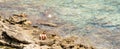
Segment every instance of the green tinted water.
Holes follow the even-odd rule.
[[[83,0],[85,1],[81,0],[23,0],[25,1],[21,0],[18,0],[18,2],[16,1],[12,2],[8,2],[8,5],[6,5],[11,7],[7,7],[5,6],[4,8],[4,4],[1,10],[5,11],[8,10],[10,12],[19,13],[23,12],[33,15],[40,16],[40,12],[44,9],[48,9],[53,8],[55,12],[56,13],[58,14],[56,15],[63,19],[69,22],[74,24],[79,27],[83,27],[89,24],[87,23],[91,21],[92,18],[93,20],[95,16],[96,19],[99,19],[104,18],[104,22],[110,22],[110,23],[106,25],[120,25],[120,18],[119,20],[120,16],[120,1],[118,0]],[[42,6],[45,8],[40,8]],[[18,8],[16,8],[17,6],[18,6]],[[19,8],[19,7],[23,7],[21,8]]]
[[[92,20],[90,19],[94,19],[94,16],[97,20],[98,19],[105,18],[103,19],[105,23],[106,22],[110,22],[110,23],[106,25],[120,25],[120,18],[119,20],[120,16],[120,11],[119,13],[120,9],[120,1],[118,0],[108,0],[110,1],[106,0],[83,0],[85,1],[81,0],[27,0],[20,3],[23,4],[30,4],[39,5],[43,5],[49,8],[50,7],[54,7],[56,12],[60,13],[58,15],[58,16],[63,19],[74,24],[79,27],[83,27],[89,24],[87,23]],[[40,12],[32,9],[30,9],[37,12],[35,13]],[[30,10],[29,8],[28,12]]]

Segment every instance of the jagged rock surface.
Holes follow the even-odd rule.
[[[53,33],[54,34],[47,32],[46,31],[47,39],[45,40],[39,40],[39,35],[44,31],[46,30],[43,29],[35,28],[30,25],[32,23],[28,20],[27,19],[26,15],[22,14],[18,15],[12,15],[14,16],[9,18],[11,19],[4,19],[0,18],[1,19],[3,20],[0,20],[0,44],[7,46],[14,47],[17,49],[19,48],[20,49],[94,49],[93,47],[89,46],[82,45],[81,43],[77,43],[76,45],[75,40],[79,39],[77,37],[73,38],[75,37],[63,38],[58,35]],[[16,18],[13,18],[14,17]]]

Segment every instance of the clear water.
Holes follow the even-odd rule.
[[[118,0],[108,0],[110,1],[106,0],[83,0],[85,1],[81,0],[23,0],[25,1],[19,0],[19,2],[16,1],[9,3],[10,4],[6,6],[2,5],[1,10],[5,11],[8,10],[9,12],[13,12],[18,13],[23,12],[33,15],[37,15],[39,16],[41,11],[44,9],[52,9],[50,8],[54,9],[54,11],[58,14],[56,15],[63,19],[74,24],[79,27],[83,27],[88,24],[89,23],[86,23],[91,21],[91,19],[97,18],[95,19],[105,18],[101,21],[107,22],[110,22],[110,25],[119,25],[120,23],[118,22],[120,22],[119,18],[120,14],[119,15],[120,11],[120,1]],[[41,8],[40,10],[41,6],[45,7],[42,10]],[[7,2],[6,4],[8,4]],[[8,6],[10,7],[7,7]]]

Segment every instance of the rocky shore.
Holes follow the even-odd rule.
[[[58,33],[54,31],[55,32],[51,31],[48,31],[44,29],[37,28],[37,26],[33,26],[31,25],[32,23],[29,19],[28,21],[27,15],[23,14],[13,14],[13,16],[12,16],[7,19],[3,18],[0,15],[0,45],[2,49],[7,49],[6,47],[10,47],[8,49],[96,49],[93,46],[80,43],[79,42],[83,41],[81,40],[82,41],[77,41],[80,37],[73,36],[69,37],[64,37],[66,38],[61,37]],[[41,23],[39,24],[51,26],[53,27],[56,27],[57,25],[58,24],[44,22],[40,21]]]

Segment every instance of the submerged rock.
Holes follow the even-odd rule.
[[[40,20],[41,21],[37,21],[37,25],[38,24],[46,26],[57,27],[58,25],[54,23],[49,22]]]

